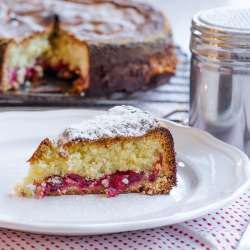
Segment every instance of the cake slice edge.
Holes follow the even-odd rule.
[[[72,125],[61,132],[54,142],[48,138],[42,141],[36,150],[28,161],[30,165],[29,173],[22,183],[15,188],[15,193],[20,196],[35,196],[39,198],[53,195],[76,194],[99,194],[103,193],[110,197],[115,196],[120,193],[138,192],[149,194],[167,194],[176,183],[176,163],[173,138],[169,130],[158,122],[151,114],[129,106],[119,106],[110,109],[106,115],[98,116],[76,125]]]
[[[161,127],[152,130],[142,137],[136,137],[105,139],[94,142],[88,141],[81,141],[70,143],[59,149],[54,146],[52,141],[48,139],[43,140],[32,156],[28,161],[34,168],[39,161],[39,170],[35,169],[34,171],[30,170],[30,174],[26,178],[23,184],[16,186],[15,193],[20,196],[30,197],[34,195],[39,198],[43,197],[31,189],[43,185],[44,181],[54,176],[52,174],[47,174],[41,181],[33,179],[32,175],[40,173],[42,162],[47,160],[45,156],[47,153],[56,150],[62,159],[67,159],[67,151],[71,151],[73,147],[80,147],[88,145],[91,150],[94,147],[104,149],[108,147],[112,150],[116,147],[119,148],[129,146],[137,141],[139,146],[145,146],[149,141],[149,146],[153,142],[161,142],[158,144],[162,145],[163,151],[159,152],[159,158],[155,157],[151,164],[144,168],[140,166],[140,164],[133,166],[133,164],[126,169],[122,163],[120,167],[114,168],[108,172],[96,176],[96,178],[88,178],[91,176],[82,175],[72,170],[58,175],[58,168],[55,172],[55,176],[60,176],[64,178],[71,175],[76,179],[78,175],[92,181],[101,180],[105,175],[106,179],[112,178],[115,175],[128,177],[130,181],[132,173],[133,178],[140,178],[143,172],[143,178],[132,185],[126,185],[121,188],[118,193],[129,193],[131,192],[149,194],[168,194],[172,188],[172,187],[176,185],[176,164],[173,139],[168,129]],[[51,196],[69,194],[107,194],[108,196],[112,196],[105,188],[105,183],[103,187],[96,189],[87,188],[79,189],[78,184],[72,186],[69,189],[54,191],[44,196]],[[65,163],[71,165],[75,159],[72,160]],[[128,160],[128,158],[124,157],[122,159]],[[150,154],[148,158],[153,157]],[[131,150],[127,150],[128,154]],[[66,180],[67,184],[70,181]],[[75,153],[73,149],[72,153]]]

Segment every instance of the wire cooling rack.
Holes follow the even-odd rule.
[[[106,109],[112,106],[125,104],[126,105],[132,105],[152,112],[158,116],[170,119],[176,121],[185,121],[189,107],[189,60],[186,54],[177,46],[176,51],[179,63],[177,67],[175,76],[171,78],[170,82],[167,83],[153,89],[143,92],[137,92],[129,95],[119,92],[115,93],[108,98],[92,98],[77,96],[71,96],[60,93],[38,93],[16,92],[0,93],[0,107],[26,107],[30,109],[37,107],[45,108],[46,107],[56,108],[63,107],[79,108],[83,107],[86,108],[101,108]]]

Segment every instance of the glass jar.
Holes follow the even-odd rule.
[[[190,125],[207,131],[222,140],[236,146],[244,151],[250,156],[250,9],[220,8],[201,12],[194,16],[192,22],[190,48],[192,54],[191,59],[190,92],[190,108],[189,123]]]

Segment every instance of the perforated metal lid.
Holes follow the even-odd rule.
[[[236,32],[249,33],[250,31],[250,8],[217,8],[215,9],[209,10],[198,13],[193,19],[193,22],[202,26],[207,26],[211,28],[215,28],[219,30],[229,30],[232,32]]]
[[[201,12],[200,12],[194,16],[192,23],[190,48],[193,53],[209,58],[213,58],[214,60],[235,61],[250,62],[250,8],[218,8]]]

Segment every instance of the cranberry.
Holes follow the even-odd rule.
[[[54,66],[54,70],[58,71],[61,70],[65,70],[69,69],[69,65],[66,63],[62,61],[64,60],[60,60],[56,66]]]
[[[161,166],[163,161],[163,156],[164,155],[160,154],[159,158],[160,159],[156,162],[159,163]]]
[[[136,182],[141,181],[143,177],[144,173],[142,170],[140,173],[135,173],[137,172],[130,171],[129,176],[129,182],[130,184]]]
[[[31,79],[34,73],[34,72],[33,68],[27,68],[26,70],[25,79]]]
[[[144,172],[137,173],[132,171],[120,171],[115,173],[110,176],[110,182],[109,187],[107,190],[108,197],[113,197],[117,195],[118,195],[119,191],[125,190],[127,188],[132,184],[134,183],[142,180],[144,175]],[[123,180],[127,180],[127,184],[125,181]]]
[[[69,179],[75,182],[81,182],[83,178],[83,177],[80,176],[76,174],[66,174],[64,177],[67,179]]]
[[[114,197],[118,195],[118,190],[114,188],[110,187],[107,189],[107,193],[108,197]]]
[[[55,192],[62,189],[63,185],[63,179],[59,176],[49,176],[51,177],[47,177],[43,182],[38,185],[37,184],[36,190],[35,192],[38,197],[43,198],[52,192]]]
[[[45,181],[46,185],[46,193],[57,191],[62,189],[61,188],[63,187],[64,182],[62,177],[58,176],[50,176],[52,177],[48,177]]]
[[[102,181],[105,179],[107,179],[108,181],[109,177],[104,176],[104,177],[97,179],[93,181],[88,181],[90,182],[89,186],[90,184],[90,188],[103,188],[104,186]]]
[[[64,179],[65,185],[70,186],[80,186],[85,182],[85,178],[82,177],[76,174],[66,174],[64,177]]]
[[[156,180],[159,173],[159,169],[158,168],[154,168],[152,171],[152,172],[149,176],[149,180],[150,182],[154,182]]]
[[[127,178],[129,176],[125,173],[127,172],[118,172],[116,173],[112,175],[111,174],[110,182],[110,186],[115,188],[119,190],[121,190],[125,189],[128,185],[123,183],[123,179]]]
[[[64,177],[65,184],[68,186],[72,186],[85,187],[89,187],[89,186],[94,184],[97,182],[90,180],[88,180],[83,177],[76,174],[66,174]]]
[[[15,70],[10,70],[8,73],[9,81],[12,82],[16,82],[17,78],[17,69],[13,69]]]

